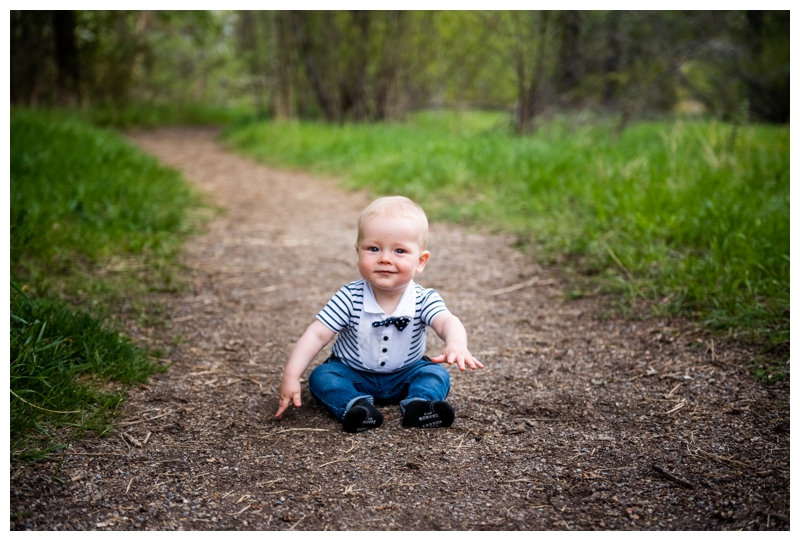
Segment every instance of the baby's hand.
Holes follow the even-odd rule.
[[[295,407],[301,407],[301,388],[299,380],[293,379],[286,380],[282,380],[279,392],[279,407],[275,417],[280,419],[283,413],[289,406],[290,402],[293,402]]]
[[[473,370],[480,368],[484,368],[483,364],[472,356],[466,347],[456,346],[446,346],[444,353],[431,359],[432,362],[437,363],[447,362],[449,364],[456,363],[458,367],[461,371],[465,371],[467,366]]]

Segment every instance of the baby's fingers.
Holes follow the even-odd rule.
[[[284,411],[288,408],[290,401],[289,397],[282,397],[280,400],[278,409],[275,416],[276,418],[280,419]]]
[[[469,356],[466,361],[468,366],[473,370],[477,368],[484,368],[484,365],[479,361],[473,357]]]
[[[293,403],[295,407],[301,407],[301,393],[296,393],[290,397],[291,396],[282,396],[280,399],[278,411],[276,413],[275,417],[280,419],[283,413],[289,407],[290,403]]]
[[[441,355],[431,358],[430,357],[431,362],[436,363],[440,363],[445,362],[445,358],[444,354],[441,354]]]

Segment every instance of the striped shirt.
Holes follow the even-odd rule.
[[[354,369],[371,372],[392,372],[418,360],[424,355],[426,344],[426,329],[437,315],[448,310],[441,297],[432,289],[427,289],[411,281],[407,287],[393,314],[387,315],[379,306],[368,283],[362,279],[343,286],[317,315],[317,319],[338,335],[332,349],[332,354]],[[409,317],[410,323],[402,332],[393,325],[372,327],[372,323],[385,320],[389,317]]]

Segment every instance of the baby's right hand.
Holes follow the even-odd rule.
[[[293,402],[295,407],[301,407],[301,387],[298,379],[285,379],[282,380],[279,392],[279,407],[275,417],[280,419],[283,413],[289,406],[290,402]]]

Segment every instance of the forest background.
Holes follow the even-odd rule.
[[[76,306],[103,320],[121,300],[147,325],[155,308],[140,305],[132,291],[175,288],[174,256],[202,206],[175,175],[125,146],[116,134],[98,128],[175,124],[224,124],[226,144],[274,165],[306,168],[341,178],[346,186],[414,197],[434,217],[513,233],[521,249],[535,251],[542,262],[562,265],[568,297],[611,293],[621,311],[643,318],[650,314],[682,314],[724,337],[759,345],[751,371],[768,383],[788,377],[789,319],[789,11],[14,11],[10,11],[11,178],[12,334],[12,411],[12,432],[35,426],[41,409],[75,411],[44,377],[31,378],[29,369],[37,351],[58,352],[67,369],[47,369],[49,376],[61,370],[73,381],[75,366],[97,374],[101,334],[116,344],[124,338],[86,323],[83,347],[75,346],[78,331],[56,327]],[[145,361],[160,352],[138,352],[143,367],[126,375],[107,376],[130,383],[158,369]],[[113,413],[116,398],[100,410]]]

